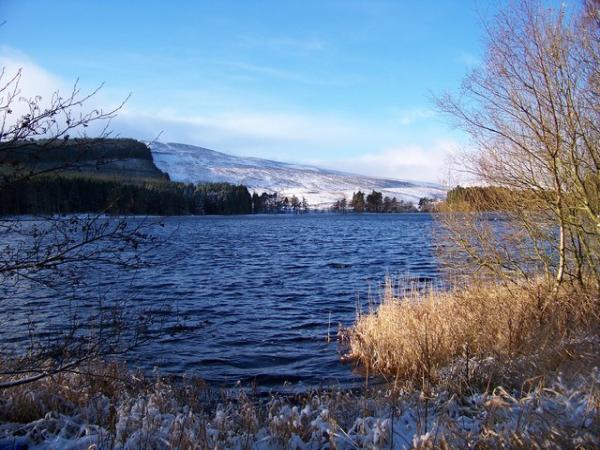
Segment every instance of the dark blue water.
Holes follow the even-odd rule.
[[[436,225],[429,214],[349,215],[309,214],[295,216],[287,215],[167,218],[158,232],[168,240],[151,255],[153,265],[136,272],[132,279],[120,273],[102,274],[95,284],[98,294],[127,298],[135,305],[170,305],[184,331],[177,333],[165,333],[126,356],[131,364],[146,369],[158,368],[163,373],[196,375],[216,384],[254,381],[263,386],[280,387],[285,381],[313,386],[334,383],[349,384],[359,379],[350,366],[339,363],[339,350],[335,340],[338,324],[349,326],[355,318],[358,303],[364,306],[370,298],[378,300],[386,275],[435,283],[440,277],[431,236]],[[11,320],[12,326],[5,325],[0,332],[0,340],[23,340],[22,331],[27,319],[46,323],[59,322],[65,314],[58,305],[57,293],[32,291],[20,292],[22,299]],[[327,343],[328,331],[334,339]]]

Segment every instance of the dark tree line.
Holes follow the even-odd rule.
[[[168,182],[150,182],[141,184],[125,183],[121,181],[86,177],[62,176],[42,176],[12,184],[7,188],[0,191],[0,215],[90,213],[172,215],[201,214],[248,214],[252,212],[252,199],[246,187],[223,183],[210,183],[197,185]]]
[[[365,195],[362,191],[354,192],[350,202],[343,198],[336,201],[330,209],[335,212],[344,212],[349,211],[361,213],[364,212],[381,213],[414,212],[418,211],[414,204],[403,200],[399,200],[395,197],[385,196],[380,192],[374,190],[369,194]],[[424,204],[431,199],[421,199],[419,205]]]
[[[269,194],[264,192],[260,195],[255,192],[252,196],[253,213],[304,213],[309,211],[309,206],[305,198],[300,199],[294,195],[292,197],[280,196],[276,193]]]

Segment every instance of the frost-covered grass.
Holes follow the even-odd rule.
[[[518,385],[526,378],[544,376],[567,363],[587,355],[598,341],[600,302],[598,295],[565,286],[555,293],[550,286],[538,281],[506,285],[474,284],[448,292],[429,291],[425,292],[412,291],[396,295],[389,282],[381,304],[375,309],[359,315],[355,324],[346,332],[349,348],[348,358],[357,362],[372,373],[381,373],[390,380],[405,386],[408,381],[419,387],[425,381],[432,384],[457,382],[470,388],[511,383]]]
[[[0,399],[0,448],[141,449],[282,449],[347,449],[366,448],[370,449],[498,447],[532,448],[597,447],[600,443],[600,373],[596,370],[564,379],[558,376],[549,385],[538,384],[526,392],[512,391],[499,387],[492,390],[459,395],[446,389],[408,392],[381,390],[359,392],[343,391],[320,391],[294,396],[273,395],[267,398],[253,397],[241,389],[218,393],[193,380],[185,380],[174,383],[159,379],[149,380],[113,366],[94,366],[93,373],[70,373],[34,384],[3,392]]]

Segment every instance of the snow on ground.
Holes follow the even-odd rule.
[[[600,427],[598,390],[599,372],[595,369],[584,377],[567,383],[558,378],[546,387],[540,387],[520,397],[498,387],[492,393],[478,393],[467,396],[452,395],[444,391],[426,396],[418,392],[397,397],[382,391],[366,396],[343,391],[308,394],[301,400],[292,401],[285,397],[274,397],[263,403],[252,402],[242,392],[235,402],[223,402],[209,412],[193,412],[188,405],[178,403],[168,384],[157,383],[150,392],[126,395],[113,405],[106,397],[98,396],[70,416],[49,411],[44,418],[26,424],[6,423],[0,425],[0,449],[78,449],[99,448],[133,449],[208,448],[269,450],[288,448],[304,450],[325,448],[346,449],[383,449],[434,448],[445,444],[452,448],[473,448],[479,445],[488,448],[512,447],[527,448],[537,445],[546,448],[580,447],[595,448],[600,444]],[[33,390],[29,395],[34,398],[36,394]]]
[[[372,177],[341,172],[309,166],[280,162],[257,158],[234,156],[195,146],[183,144],[154,142],[149,144],[156,166],[170,176],[173,181],[190,183],[207,182],[226,182],[246,185],[250,191],[260,193],[264,192],[271,193],[276,192],[282,196],[296,195],[300,200],[303,196],[311,207],[325,209],[341,198],[351,199],[353,192],[361,191],[369,193],[373,190],[382,192],[384,196],[395,197],[399,200],[411,201],[416,204],[420,198],[425,197],[438,199],[445,198],[446,190],[443,186],[431,183]]]

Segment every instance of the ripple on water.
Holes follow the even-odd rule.
[[[387,273],[418,283],[432,283],[440,278],[430,240],[433,223],[428,214],[368,215],[310,215],[290,216],[185,217],[165,219],[165,227],[158,229],[170,240],[150,256],[157,266],[140,269],[131,283],[123,282],[125,274],[115,272],[99,278],[88,268],[91,278],[99,280],[96,290],[80,296],[90,310],[98,306],[96,298],[100,293],[109,299],[130,298],[143,308],[153,308],[163,315],[167,332],[159,339],[129,354],[132,364],[173,374],[191,373],[216,383],[232,383],[238,380],[254,381],[272,387],[281,387],[284,382],[301,382],[312,387],[328,382],[353,384],[359,379],[350,366],[340,364],[336,344],[326,344],[327,333],[335,334],[338,324],[349,325],[355,318],[357,297],[364,308],[370,296],[377,299]],[[65,317],[61,292],[24,291],[19,294],[24,301],[6,314],[12,319],[0,328],[0,342],[13,346],[26,343],[27,322],[32,309],[37,322],[46,324],[46,336],[50,337],[61,329]],[[170,311],[161,309],[163,305],[171,306]]]

